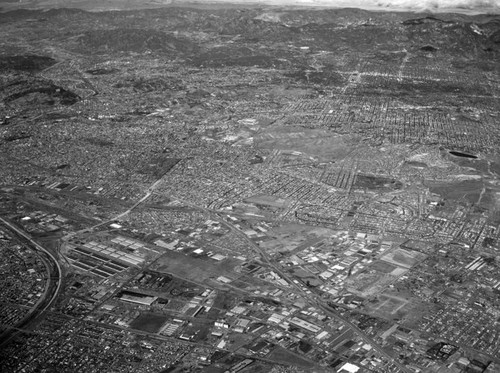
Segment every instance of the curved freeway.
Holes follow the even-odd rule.
[[[25,232],[3,218],[0,217],[0,222],[13,231],[28,241],[35,249],[43,254],[42,260],[45,262],[49,271],[54,271],[57,273],[49,273],[48,281],[46,289],[41,299],[35,306],[17,325],[10,328],[0,336],[0,346],[6,343],[25,326],[34,319],[47,310],[52,306],[59,294],[62,284],[62,270],[57,260],[52,253],[51,253],[35,241]]]

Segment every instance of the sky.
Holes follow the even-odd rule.
[[[374,2],[383,7],[384,6],[400,8],[422,9],[438,11],[444,9],[459,9],[480,11],[485,9],[488,10],[500,10],[500,0],[361,0],[361,2]]]
[[[352,7],[372,10],[377,9],[383,10],[420,11],[443,12],[454,11],[462,13],[487,13],[485,12],[500,14],[500,0],[213,0],[219,2],[246,3],[259,3],[277,5],[304,5],[321,6],[344,7]]]
[[[24,0],[19,2],[4,0],[0,0],[0,8],[6,10],[21,8],[44,8],[73,7],[91,10],[122,9],[131,9],[145,7],[153,5],[157,6],[166,5],[172,3],[181,4],[185,2],[211,3],[262,4],[285,6],[309,6],[343,8],[350,7],[371,10],[400,11],[429,12],[435,13],[448,12],[470,14],[487,13],[500,15],[500,0]]]

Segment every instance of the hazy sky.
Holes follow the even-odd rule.
[[[310,6],[343,8],[350,7],[371,10],[433,12],[453,12],[469,14],[486,13],[500,14],[500,0],[34,0],[12,1],[0,0],[0,9],[9,10],[21,8],[33,8],[37,9],[69,7],[91,10],[130,9],[145,7],[165,5],[171,3],[181,4],[185,2],[213,3],[264,4],[286,6]]]
[[[247,3],[264,3],[276,5],[278,4],[309,5],[323,6],[346,7],[352,7],[368,9],[407,10],[422,11],[443,12],[453,10],[466,13],[473,12],[489,12],[500,13],[500,0],[214,0],[220,2]]]
[[[447,8],[461,8],[471,10],[493,9],[500,10],[500,0],[358,0],[361,2],[372,2],[382,6],[407,8],[437,10]]]

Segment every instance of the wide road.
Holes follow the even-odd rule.
[[[2,223],[11,230],[29,242],[35,250],[39,251],[43,260],[45,261],[49,270],[55,271],[55,273],[49,273],[48,282],[46,289],[41,300],[38,301],[33,309],[18,324],[1,336],[0,345],[2,345],[9,341],[13,336],[19,332],[19,328],[23,327],[38,316],[50,308],[58,297],[62,284],[62,270],[57,260],[52,253],[47,250],[37,242],[33,240],[31,236],[10,222],[0,217],[0,222]]]
[[[316,296],[307,293],[290,278],[287,274],[282,271],[281,267],[276,265],[270,260],[265,252],[245,235],[245,234],[228,222],[223,222],[234,231],[240,233],[240,237],[244,238],[252,246],[256,253],[258,253],[268,266],[271,268],[283,278],[291,284],[301,296],[309,301],[309,305],[316,306],[333,318],[345,324],[361,338],[364,342],[369,344],[370,346],[394,365],[402,372],[407,373],[411,373],[411,371],[389,354],[370,337],[354,324],[324,303]]]
[[[340,321],[346,325],[360,337],[364,342],[369,344],[375,350],[393,364],[399,368],[401,372],[408,373],[412,372],[394,358],[394,357],[389,354],[370,337],[354,324],[347,319],[336,312],[331,308],[322,302],[315,296],[307,293],[296,284],[293,281],[288,275],[281,270],[281,268],[273,264],[264,251],[259,247],[249,240],[254,246],[254,249],[259,253],[261,257],[266,263],[270,267],[279,274],[282,278],[286,280],[296,288],[297,292],[301,294],[306,299],[309,301],[309,305],[316,306],[321,309],[331,317]]]
[[[229,222],[219,216],[220,211],[210,209],[201,207],[189,202],[174,195],[171,195],[171,197],[195,209],[201,210],[216,216],[218,221],[247,242],[251,246],[255,253],[259,255],[265,263],[284,279],[289,282],[304,299],[308,300],[309,305],[317,307],[321,309],[331,317],[336,319],[342,322],[356,334],[365,342],[371,345],[374,350],[384,357],[395,366],[403,373],[412,373],[412,371],[410,370],[388,353],[369,336],[358,327],[312,294],[308,294],[299,286],[285,273],[283,271],[280,266],[275,265],[263,250],[251,240],[239,229]]]
[[[130,208],[123,212],[105,221],[99,223],[88,228],[87,228],[67,234],[62,240],[67,240],[68,238],[76,236],[82,233],[88,233],[97,228],[111,223],[118,220],[127,215],[133,210],[148,199],[153,193],[159,184],[162,182],[162,177],[156,181],[148,188],[146,193],[143,197],[133,204]]]

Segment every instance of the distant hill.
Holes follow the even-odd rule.
[[[45,1],[40,4],[35,0],[29,0],[21,2],[14,0],[0,0],[2,6],[1,11],[20,9],[45,9],[65,7],[83,9],[93,11],[116,10],[125,10],[155,8],[169,6],[178,6],[203,8],[268,6],[342,8],[357,8],[369,10],[427,12],[438,13],[449,12],[469,14],[500,13],[500,0],[422,0],[418,1],[404,0],[284,0],[182,0],[67,0],[63,2],[56,0]]]

